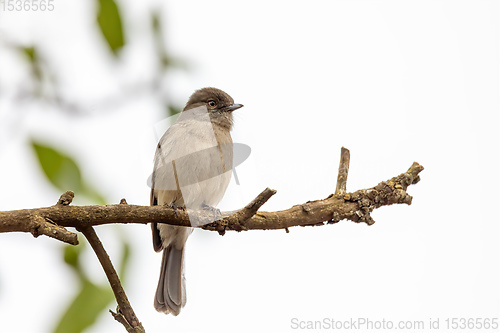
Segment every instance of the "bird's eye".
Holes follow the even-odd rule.
[[[208,103],[210,107],[215,107],[216,106],[216,102],[212,100],[211,99]]]

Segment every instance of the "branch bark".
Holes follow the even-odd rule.
[[[282,211],[271,212],[259,211],[260,207],[277,191],[267,188],[245,207],[236,211],[222,212],[219,220],[212,223],[213,211],[193,211],[175,210],[167,206],[148,206],[128,205],[124,198],[118,205],[94,206],[70,206],[74,195],[70,190],[62,195],[56,205],[48,207],[0,212],[0,232],[30,232],[36,237],[41,234],[75,245],[78,244],[77,235],[64,228],[72,226],[85,235],[95,252],[108,278],[118,303],[119,309],[117,313],[111,312],[114,318],[125,326],[128,332],[144,332],[144,329],[135,314],[121,285],[117,274],[93,227],[98,225],[116,223],[136,223],[145,224],[153,222],[182,226],[195,226],[207,230],[217,231],[222,235],[228,230],[242,231],[251,230],[285,229],[295,226],[313,226],[339,222],[344,219],[359,223],[364,222],[370,226],[375,222],[371,216],[373,210],[382,206],[397,204],[411,204],[412,198],[406,191],[408,186],[420,182],[419,174],[424,168],[416,162],[405,172],[371,188],[359,190],[351,193],[346,193],[346,185],[349,166],[349,150],[342,148],[341,157],[335,193],[322,200],[310,201]]]
[[[346,187],[350,161],[350,151],[346,148],[342,147],[341,150],[341,155],[338,172],[337,183],[335,193],[336,194],[342,195],[346,193]]]
[[[30,232],[33,221],[33,216],[39,216],[46,221],[50,221],[59,227],[70,227],[81,228],[106,224],[119,223],[133,223],[146,224],[151,222],[162,223],[180,226],[192,226],[190,218],[197,221],[196,225],[203,229],[212,231],[231,230],[239,231],[248,230],[284,229],[295,226],[317,225],[330,220],[336,222],[345,219],[355,222],[364,222],[370,225],[374,223],[370,215],[373,210],[382,206],[397,204],[411,204],[412,198],[406,191],[408,186],[417,183],[420,179],[418,175],[424,168],[415,162],[407,171],[399,175],[370,188],[344,194],[332,194],[323,200],[309,201],[303,204],[296,205],[286,210],[273,212],[257,211],[276,191],[268,189],[264,190],[254,201],[241,210],[229,212],[222,212],[222,219],[208,224],[199,223],[199,221],[210,221],[214,213],[207,211],[191,211],[175,210],[165,206],[143,206],[122,204],[99,206],[80,206],[58,205],[49,207],[0,212],[0,233],[18,231]]]
[[[45,235],[49,237],[54,238],[66,243],[73,245],[78,245],[77,234],[72,232],[57,224],[47,216],[39,213],[37,209],[33,209],[29,210],[24,210],[25,214],[20,215],[16,214],[17,211],[0,212],[0,233],[7,232],[29,232],[36,238],[40,235]],[[69,205],[74,197],[74,193],[71,191],[67,191],[61,196],[59,200],[53,208],[57,208]],[[20,221],[19,218],[23,218]]]

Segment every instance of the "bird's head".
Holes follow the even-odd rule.
[[[232,112],[242,107],[242,104],[235,104],[233,98],[222,90],[211,87],[203,88],[196,91],[192,94],[183,110],[184,111],[199,107],[205,106],[209,114],[212,123],[231,129],[233,124]]]

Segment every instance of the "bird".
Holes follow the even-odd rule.
[[[195,91],[190,97],[175,123],[166,131],[159,141],[156,150],[152,178],[150,200],[150,205],[166,205],[174,209],[213,210],[215,220],[218,210],[214,207],[220,202],[230,182],[233,160],[232,138],[230,133],[233,127],[233,112],[244,105],[235,104],[233,98],[222,90],[210,86]],[[154,250],[158,252],[163,251],[159,280],[154,299],[154,306],[157,311],[177,316],[186,303],[186,293],[184,271],[184,250],[186,242],[194,228],[155,223],[151,223]],[[195,226],[196,222],[191,220],[191,225]]]

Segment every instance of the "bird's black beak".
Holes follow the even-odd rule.
[[[241,104],[235,104],[221,108],[221,111],[224,112],[232,112],[244,106]]]

